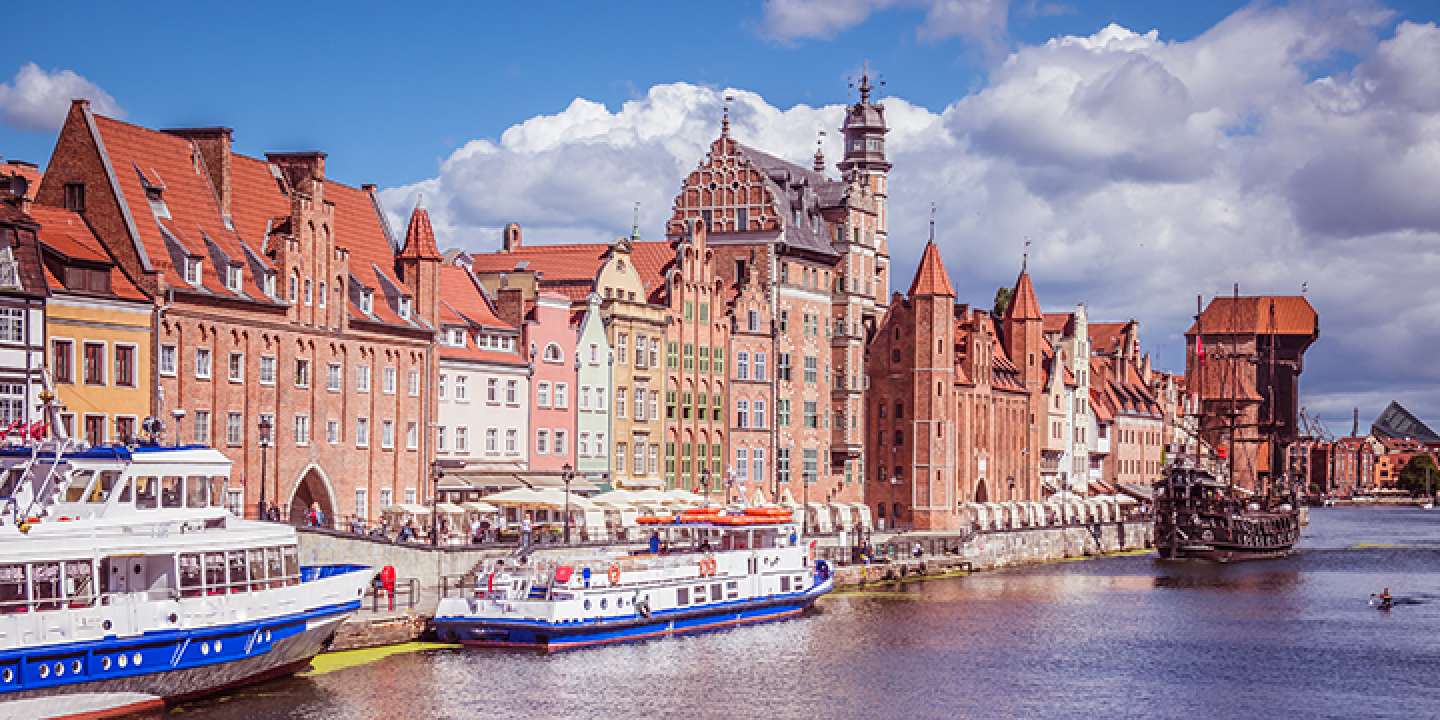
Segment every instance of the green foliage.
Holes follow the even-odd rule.
[[[1011,301],[1013,294],[1013,288],[1001,287],[997,289],[994,300],[994,305],[991,316],[997,319],[1003,317]]]
[[[1425,492],[1426,486],[1427,469],[1429,476],[1430,493],[1435,493],[1440,487],[1440,470],[1431,454],[1416,454],[1400,471],[1397,480],[1397,486],[1408,491],[1413,495],[1420,495]]]

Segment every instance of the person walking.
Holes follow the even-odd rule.
[[[532,526],[530,516],[528,512],[522,514],[521,531],[521,539],[522,547],[528,547],[531,543]]]

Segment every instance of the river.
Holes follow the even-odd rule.
[[[171,717],[253,720],[260,718],[684,718],[1107,718],[1440,717],[1436,672],[1440,667],[1440,511],[1400,508],[1316,508],[1296,552],[1290,558],[1229,565],[1160,562],[1150,553],[1059,563],[834,593],[800,619],[709,634],[553,655],[447,648],[396,654],[359,666],[275,681],[170,710]],[[1367,598],[1387,586],[1401,603],[1388,612],[1371,607]]]

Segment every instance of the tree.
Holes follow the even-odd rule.
[[[1431,454],[1421,453],[1413,456],[1410,460],[1400,471],[1397,478],[1397,485],[1415,495],[1420,495],[1425,492],[1428,473],[1430,492],[1433,493],[1440,488],[1440,470]]]
[[[1002,318],[1007,310],[1012,298],[1013,292],[1012,288],[1002,286],[997,289],[994,300],[994,306],[992,312],[992,317],[996,319]]]

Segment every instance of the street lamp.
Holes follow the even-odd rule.
[[[709,487],[711,476],[708,469],[703,471],[700,480],[702,492],[705,498],[705,504],[709,506]]]
[[[889,495],[890,499],[891,530],[892,534],[898,529],[898,512],[894,503],[895,487],[899,484],[900,480],[898,472],[894,472],[891,477],[890,484],[890,491]]]
[[[571,522],[569,505],[570,489],[570,485],[575,475],[572,467],[568,462],[562,466],[562,477],[565,487],[564,533],[564,544],[570,545],[570,526]]]
[[[442,458],[433,461],[431,465],[433,482],[433,488],[431,502],[432,506],[431,525],[431,546],[438,546],[439,540],[438,495],[440,479],[444,477],[446,469],[462,469],[467,466],[467,461],[461,459]]]
[[[269,415],[262,414],[258,423],[260,445],[262,454],[261,459],[260,495],[258,506],[258,515],[260,520],[267,519],[266,487],[267,449],[271,443],[271,433],[273,429],[273,422]]]

